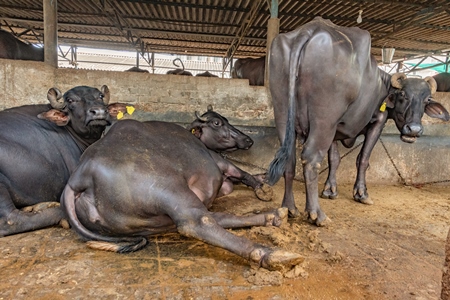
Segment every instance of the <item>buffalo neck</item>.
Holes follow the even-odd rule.
[[[86,149],[88,147],[99,139],[100,139],[101,135],[97,138],[93,138],[87,139],[80,136],[79,136],[71,126],[64,126],[77,145],[80,150],[80,151],[84,152]]]

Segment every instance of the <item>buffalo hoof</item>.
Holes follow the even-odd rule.
[[[265,226],[274,226],[278,227],[280,226],[287,221],[288,215],[288,210],[289,209],[281,207],[283,208],[279,208],[272,214],[267,214],[266,217],[266,221]]]
[[[255,193],[259,200],[260,199],[262,201],[271,201],[273,196],[273,192],[272,187],[266,184],[264,184],[259,188],[255,189]]]
[[[297,218],[301,216],[301,214],[299,210],[295,207],[293,208],[295,209],[288,209],[288,217],[291,218]]]
[[[366,192],[358,193],[356,192],[353,197],[355,201],[368,205],[373,205],[374,203],[369,197],[369,196]]]
[[[61,219],[61,221],[59,223],[60,226],[65,229],[70,229],[70,225],[68,221],[65,219]]]
[[[273,271],[281,271],[288,270],[292,269],[292,267],[301,263],[304,261],[304,257],[299,254],[295,253],[288,252],[283,250],[275,250],[265,254],[262,258],[260,262],[260,266],[266,269]]]
[[[61,205],[57,202],[42,202],[34,205],[22,208],[21,211],[26,212],[33,212],[35,213],[40,212],[46,209],[55,207],[59,207]]]
[[[325,189],[322,191],[321,198],[334,200],[335,199],[336,199],[338,195],[337,191],[332,192],[334,191],[327,189],[326,191]]]
[[[315,224],[316,226],[323,227],[327,226],[331,223],[331,219],[326,216],[326,214],[320,211],[318,212],[307,212],[308,218],[308,222],[312,223],[310,224]]]

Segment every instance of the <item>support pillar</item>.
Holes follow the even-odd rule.
[[[270,50],[271,45],[273,40],[279,33],[279,27],[280,21],[278,17],[278,0],[272,0],[271,5],[271,17],[268,21],[267,31],[266,56],[265,69],[264,84],[267,88],[268,84],[269,72],[270,72],[269,68]]]
[[[58,67],[58,57],[57,48],[58,44],[57,27],[57,0],[43,0],[44,27],[44,62],[56,68]]]

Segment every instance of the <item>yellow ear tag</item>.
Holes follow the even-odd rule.
[[[122,111],[119,111],[117,115],[117,119],[119,120],[123,118],[124,115]]]
[[[195,128],[191,129],[191,133],[194,134],[195,133],[195,129],[193,129]]]
[[[130,115],[132,115],[135,110],[135,108],[131,106],[126,106],[127,113]]]
[[[386,109],[386,105],[387,107],[386,102],[383,102],[383,103],[380,108],[379,110],[382,112],[384,112]]]

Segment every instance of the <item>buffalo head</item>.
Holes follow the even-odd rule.
[[[200,116],[197,111],[195,112],[196,120],[191,123],[188,129],[205,144],[207,148],[216,151],[225,151],[230,152],[239,149],[249,149],[253,144],[253,140],[248,136],[240,131],[230,124],[227,119],[216,112],[213,111],[212,106],[208,105],[208,111]]]
[[[119,111],[125,112],[126,108],[124,104],[116,103],[109,105],[110,93],[107,86],[103,85],[100,91],[96,88],[85,86],[78,86],[71,89],[62,95],[59,89],[55,88],[50,88],[47,94],[47,98],[53,108],[46,112],[39,114],[38,118],[50,121],[60,126],[69,126],[76,134],[84,139],[98,139],[103,132],[106,126],[110,125],[112,121]]]
[[[386,100],[386,104],[388,108],[389,118],[392,118],[401,134],[402,141],[412,143],[423,133],[423,127],[421,123],[421,119],[424,113],[433,118],[438,118],[447,121],[450,119],[448,111],[439,103],[433,100],[432,96],[436,91],[436,82],[431,76],[424,79],[414,78],[407,78],[405,74],[397,73],[391,76],[391,86],[394,88],[390,90],[389,95]]]

